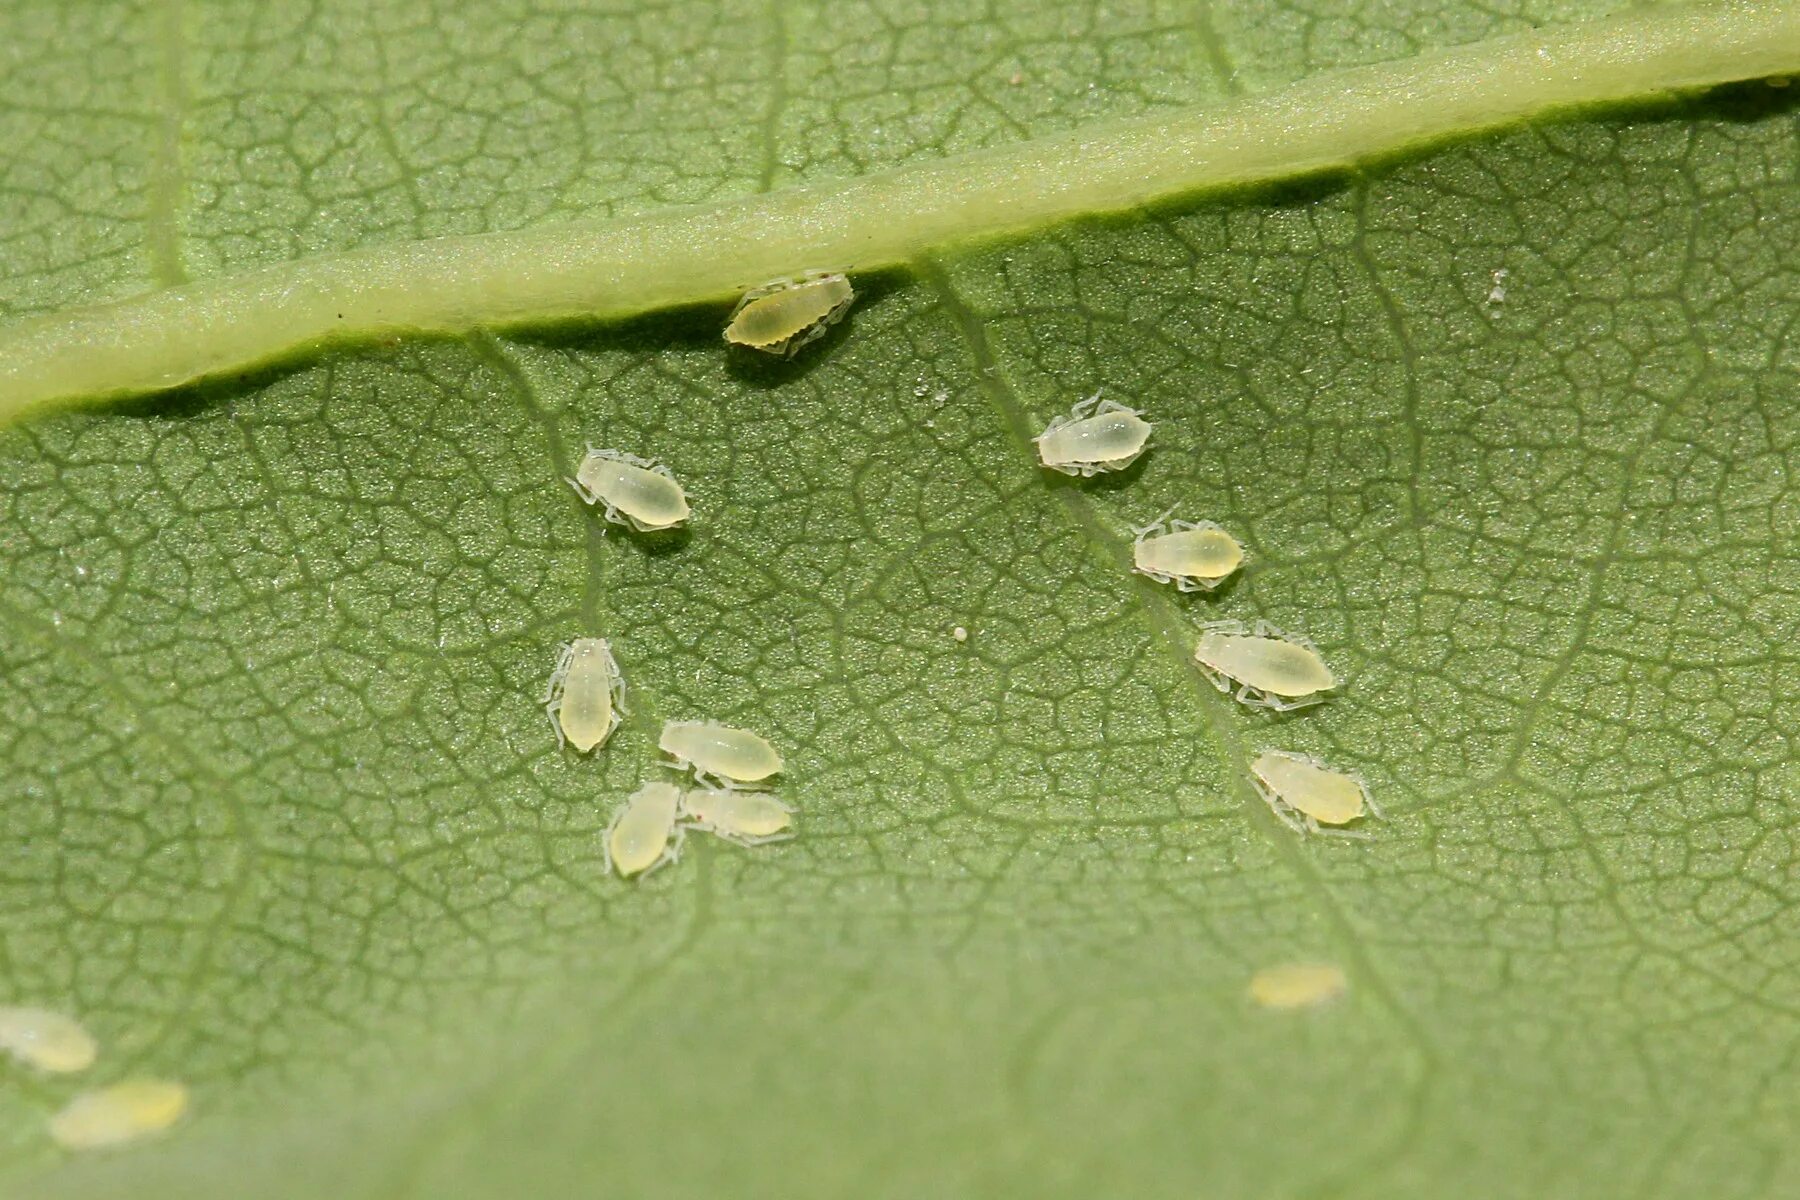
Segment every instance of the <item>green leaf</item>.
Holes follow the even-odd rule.
[[[0,431],[0,897],[7,996],[81,1014],[104,1047],[85,1077],[0,1077],[0,1193],[38,1198],[680,1196],[1778,1196],[1800,1187],[1793,1067],[1800,713],[1799,198],[1793,92],[1750,83],[1657,109],[1538,124],[1353,175],[1070,224],[866,278],[848,321],[791,363],[727,356],[714,306],[599,328],[391,340],[114,408],[40,416]],[[0,4],[0,313],[23,319],[359,247],[716,202],[994,148],[1585,15],[1584,4],[1221,4],[1192,8],[861,6],[213,5],[168,0],[152,9]],[[659,721],[704,715],[759,729],[783,750],[800,837],[752,851],[693,836],[682,861],[635,886],[604,875],[598,836],[619,800],[654,772]],[[1199,622],[1261,618],[1308,633],[1348,682],[1329,704],[1280,719],[1233,705],[1188,663]],[[1366,842],[1294,837],[1255,799],[1244,764],[1266,747],[1302,749],[1364,772],[1387,814]],[[692,535],[659,543],[603,527],[562,482],[587,441],[663,458],[694,499]],[[115,1155],[64,1156],[43,1121],[79,1088],[142,1072],[189,1082],[194,1111],[171,1136]],[[592,761],[558,751],[539,702],[557,641],[609,636],[629,684],[630,720]],[[1084,483],[1045,474],[1026,439],[1096,388],[1143,406],[1157,427],[1142,466]],[[1128,572],[1131,530],[1173,505],[1236,531],[1253,562],[1220,593],[1183,597]],[[1342,964],[1350,994],[1311,1014],[1255,1011],[1244,992],[1255,968],[1300,958]]]

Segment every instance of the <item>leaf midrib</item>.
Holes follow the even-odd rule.
[[[1085,215],[1132,210],[1153,202],[1351,166],[1540,115],[1800,70],[1800,6],[1739,0],[1722,6],[1623,16],[1490,39],[1448,51],[1315,76],[1282,89],[1171,115],[1107,124],[848,180],[621,220],[544,226],[507,233],[399,242],[347,253],[315,256],[0,327],[0,423],[38,407],[138,395],[380,338],[621,318],[680,305],[719,302],[751,286],[810,267],[875,271],[913,263],[950,246],[1009,236]]]

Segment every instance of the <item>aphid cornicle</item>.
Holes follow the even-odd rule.
[[[1102,401],[1097,393],[1077,403],[1067,417],[1058,417],[1034,440],[1043,466],[1070,475],[1085,477],[1126,468],[1141,455],[1153,427],[1137,411],[1110,400]]]
[[[1244,551],[1235,538],[1222,527],[1210,521],[1192,522],[1171,518],[1171,510],[1151,524],[1134,529],[1134,570],[1160,582],[1173,584],[1180,591],[1212,590],[1239,568],[1245,560]]]
[[[79,1022],[61,1013],[37,1008],[0,1008],[0,1047],[22,1062],[47,1072],[66,1073],[85,1069],[95,1061],[98,1049],[95,1039]]]
[[[845,275],[839,272],[812,270],[796,278],[776,280],[746,292],[733,311],[723,336],[727,342],[776,355],[790,356],[825,333],[842,318],[854,301],[854,290]]]
[[[559,647],[559,655],[543,702],[561,745],[565,741],[584,754],[603,744],[622,719],[624,684],[606,638],[578,638]]]
[[[744,846],[753,846],[790,839],[794,836],[791,828],[793,808],[765,793],[738,790],[692,789],[682,795],[681,814],[691,827]]]
[[[678,859],[683,835],[677,824],[681,794],[680,789],[669,783],[653,782],[645,785],[627,799],[606,829],[602,844],[607,868],[626,878],[646,874],[664,864]]]
[[[53,1139],[66,1148],[81,1150],[119,1145],[166,1129],[182,1117],[188,1105],[188,1091],[182,1084],[156,1079],[133,1079],[79,1095],[50,1119],[49,1128]]]
[[[669,529],[688,520],[691,511],[684,489],[665,466],[622,451],[589,446],[574,478],[568,481],[586,503],[602,506],[605,519],[646,533]]]
[[[1341,997],[1347,989],[1348,982],[1343,970],[1335,965],[1319,963],[1289,963],[1258,969],[1250,980],[1248,990],[1252,1000],[1261,1007],[1278,1010],[1289,1010],[1320,1007]]]
[[[1331,768],[1313,757],[1289,751],[1271,750],[1263,753],[1251,764],[1252,783],[1272,812],[1290,828],[1301,833],[1319,833],[1358,838],[1368,837],[1367,833],[1326,826],[1343,826],[1366,815],[1382,816],[1365,783],[1358,776]]]
[[[1319,702],[1338,682],[1313,645],[1305,639],[1288,634],[1261,620],[1252,629],[1240,622],[1228,621],[1205,624],[1194,654],[1195,663],[1217,688],[1245,704],[1283,712]]]
[[[744,784],[756,784],[779,772],[783,765],[782,759],[767,740],[752,732],[712,722],[671,722],[665,724],[659,740],[659,747],[674,757],[676,769],[693,769],[696,780],[729,790]]]

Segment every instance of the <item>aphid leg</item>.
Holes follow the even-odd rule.
[[[1164,582],[1173,582],[1177,590],[1184,593],[1189,593],[1200,590],[1211,590],[1211,586],[1188,576],[1164,578]]]
[[[1304,836],[1306,830],[1293,809],[1270,790],[1259,782],[1254,785],[1258,794],[1276,818],[1296,833]]]
[[[1325,836],[1364,841],[1370,840],[1371,835],[1365,831],[1322,826],[1314,819],[1308,817],[1308,823],[1311,832]]]
[[[598,495],[590,491],[575,478],[565,477],[565,481],[574,489],[583,502],[589,505],[600,503]]]
[[[1231,684],[1224,676],[1207,665],[1196,661],[1196,665],[1204,677],[1218,690],[1228,695],[1231,695]]]
[[[548,684],[542,703],[549,703],[555,698],[558,690],[565,680],[573,658],[573,642],[558,644],[558,658]]]
[[[601,838],[601,845],[603,856],[604,873],[610,876],[616,873],[614,863],[610,851],[610,844],[613,832],[623,816],[625,808],[621,807],[604,829]]]
[[[1071,421],[1084,419],[1093,414],[1095,406],[1099,403],[1103,389],[1096,391],[1093,395],[1078,402],[1072,407],[1070,417]]]
[[[1379,819],[1385,819],[1385,815],[1375,801],[1369,788],[1359,778],[1357,781],[1361,790],[1365,807],[1369,810],[1370,814]]]
[[[1113,412],[1125,412],[1135,416],[1141,415],[1140,410],[1133,409],[1126,405],[1116,401],[1108,400],[1099,404],[1095,410],[1095,415]],[[1095,396],[1098,397],[1098,391]]]
[[[610,648],[608,643],[603,652],[605,663],[608,669],[611,683],[610,689],[614,718],[613,728],[617,727],[620,715],[628,713],[623,703],[626,687],[620,667]]]
[[[1152,534],[1161,534],[1168,531],[1168,524],[1177,506],[1171,506],[1149,524],[1133,528],[1134,537],[1140,541]],[[1176,520],[1175,527],[1179,528],[1183,523]]]

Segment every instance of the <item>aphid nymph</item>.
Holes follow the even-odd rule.
[[[1295,831],[1366,839],[1367,833],[1338,828],[1367,814],[1382,816],[1363,780],[1354,774],[1333,769],[1313,757],[1289,751],[1272,750],[1262,753],[1250,766],[1254,788],[1279,820]]]
[[[1244,704],[1283,712],[1319,702],[1338,682],[1310,640],[1285,633],[1264,621],[1258,621],[1253,629],[1235,620],[1205,624],[1193,658],[1202,672],[1219,689]]]
[[[854,300],[854,290],[844,273],[814,270],[795,278],[776,280],[747,291],[734,309],[724,333],[726,342],[789,358],[804,346],[820,338],[845,315]]]
[[[1138,411],[1110,400],[1102,401],[1097,393],[1075,404],[1067,417],[1058,417],[1034,440],[1043,466],[1069,475],[1085,477],[1126,468],[1141,455],[1152,429]]]
[[[782,769],[782,759],[769,742],[752,732],[712,722],[665,722],[658,746],[674,758],[676,770],[692,768],[696,780],[729,790],[747,784],[759,784]]]
[[[1174,584],[1179,591],[1212,590],[1238,569],[1245,559],[1244,551],[1236,539],[1222,527],[1210,521],[1192,522],[1178,519],[1170,520],[1172,509],[1152,524],[1134,529],[1134,570],[1160,582]]]
[[[96,1059],[98,1047],[94,1037],[76,1020],[62,1013],[36,1008],[10,1007],[0,1009],[0,1047],[22,1062],[49,1073],[66,1073],[86,1069]]]
[[[574,478],[568,481],[586,503],[603,506],[603,516],[612,523],[626,525],[641,532],[654,532],[671,528],[687,520],[691,512],[684,489],[664,465],[621,451],[589,446]]]
[[[681,814],[690,826],[743,846],[752,846],[792,839],[792,808],[766,793],[705,788],[688,790],[682,797]]]
[[[1263,968],[1256,971],[1250,980],[1248,990],[1253,1001],[1263,1008],[1285,1010],[1320,1007],[1340,998],[1348,988],[1348,982],[1343,970],[1336,965],[1320,963],[1288,963]]]
[[[182,1084],[156,1079],[134,1079],[78,1095],[49,1120],[51,1137],[65,1148],[83,1150],[119,1145],[167,1129],[181,1117],[188,1106],[188,1091]]]
[[[680,789],[669,783],[653,782],[644,785],[629,797],[605,830],[602,846],[607,868],[626,878],[647,874],[664,864],[678,860],[683,834],[676,824],[681,796]]]
[[[622,719],[624,684],[606,638],[578,638],[559,647],[559,655],[543,702],[561,746],[565,741],[579,752],[587,753],[604,743]]]

